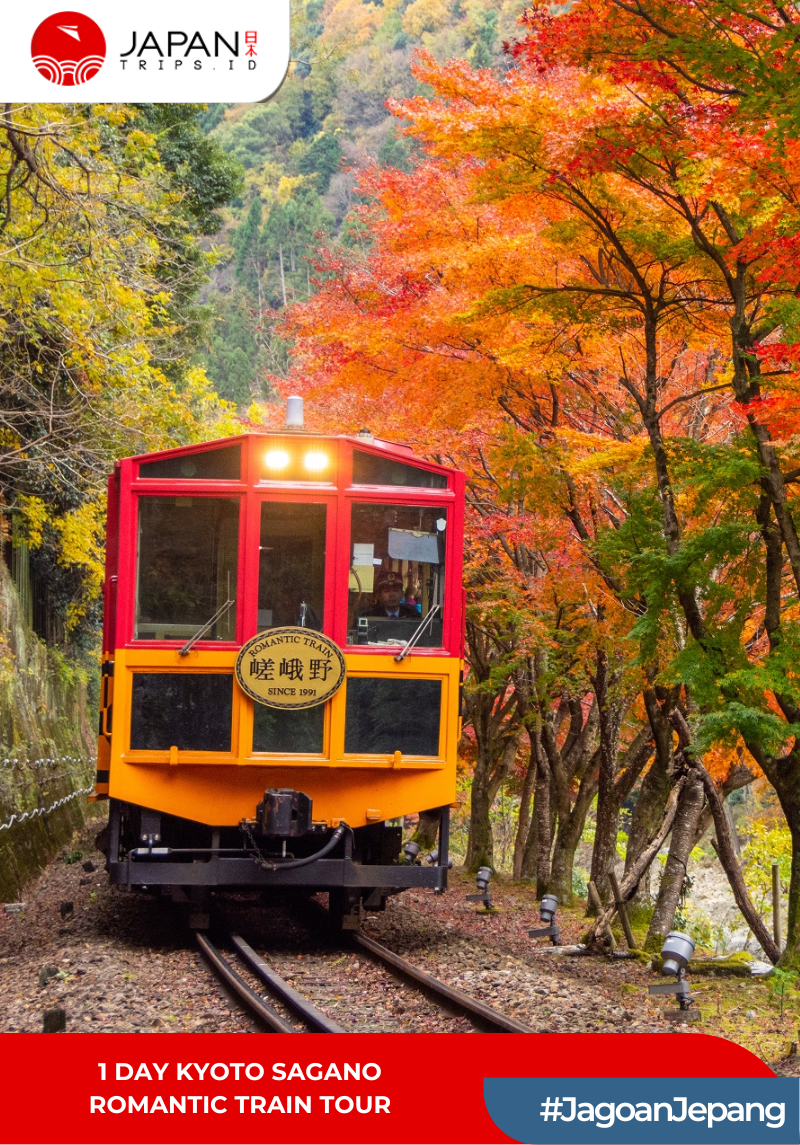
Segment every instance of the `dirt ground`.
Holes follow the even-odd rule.
[[[255,1032],[250,1019],[214,984],[172,902],[110,888],[92,840],[99,827],[93,823],[27,888],[22,912],[0,910],[0,1028],[8,1032],[41,1030],[43,1010],[56,1004],[65,1007],[71,1031],[140,1031]],[[540,925],[533,887],[500,877],[493,880],[494,911],[487,913],[465,898],[475,890],[472,878],[454,870],[445,896],[417,890],[391,899],[386,912],[366,915],[363,930],[439,977],[520,1019],[535,1030],[614,1032],[668,1031],[674,1028],[668,1013],[676,1008],[672,998],[648,996],[647,987],[661,979],[641,961],[626,958],[574,956],[555,952],[546,939],[529,939],[527,929]],[[725,1037],[749,1049],[783,1075],[800,1076],[800,1058],[789,1054],[791,1043],[800,1041],[800,994],[789,981],[695,976],[692,982],[702,1021],[682,1028]],[[290,935],[286,930],[277,945],[283,973],[293,961],[295,986],[314,980],[320,991],[313,1000],[352,1030],[431,1028],[431,1017],[410,997],[400,1004],[388,997],[384,1010],[360,1013],[348,982],[361,974],[351,955],[327,954],[331,978],[321,976],[308,960],[318,954],[320,943],[311,933]],[[562,944],[577,943],[586,924],[581,908],[558,909]],[[261,932],[266,949],[277,933],[268,902],[252,907],[253,932]],[[248,921],[248,906],[237,903],[236,915]],[[455,1028],[443,1022],[435,1027],[443,1031]]]

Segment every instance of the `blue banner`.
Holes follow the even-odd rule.
[[[516,1141],[533,1145],[586,1145],[602,1142],[617,1145],[672,1145],[677,1142],[695,1145],[757,1145],[770,1142],[776,1145],[797,1145],[800,1134],[800,1091],[797,1079],[775,1078],[488,1078],[483,1080],[486,1109],[497,1127]]]

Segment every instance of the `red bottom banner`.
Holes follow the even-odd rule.
[[[506,1036],[451,1034],[310,1034],[296,1041],[274,1034],[66,1034],[56,1038],[41,1034],[3,1034],[1,1040],[3,1098],[0,1134],[2,1145],[158,1145],[229,1145],[269,1141],[291,1145],[434,1142],[438,1145],[483,1145],[514,1140],[496,1127],[484,1104],[484,1078],[542,1078],[773,1077],[772,1071],[749,1051],[720,1038],[687,1032],[662,1034],[511,1034]]]

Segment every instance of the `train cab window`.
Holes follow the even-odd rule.
[[[254,709],[253,752],[262,752],[296,754],[321,754],[324,746],[324,704],[307,709],[293,710],[275,709],[256,703]]]
[[[345,728],[345,754],[393,754],[398,751],[406,755],[438,757],[441,698],[441,682],[436,680],[352,677],[347,680]]]
[[[227,447],[174,456],[139,464],[139,477],[147,479],[194,480],[241,480],[241,445]]]
[[[140,497],[135,638],[141,640],[187,640],[213,620],[201,639],[234,641],[236,633],[236,610],[239,508],[239,499],[195,497]]]
[[[325,504],[264,502],[261,509],[258,609],[258,631],[276,627],[297,625],[322,631],[325,575],[326,510]]]
[[[348,643],[373,646],[402,644],[410,639],[424,620],[429,621],[415,643],[419,647],[438,647],[442,646],[447,510],[441,507],[355,503],[352,507],[348,619]]]
[[[131,750],[169,751],[172,746],[189,751],[230,752],[233,681],[231,674],[183,673],[134,673],[133,680],[131,723]]]
[[[447,488],[446,476],[392,459],[354,449],[353,456],[353,483],[361,485],[399,486],[423,488]]]

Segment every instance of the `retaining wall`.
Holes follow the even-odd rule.
[[[94,774],[95,745],[93,727],[97,687],[96,670],[74,663],[58,650],[47,647],[25,623],[17,592],[4,561],[0,558],[0,902],[17,901],[24,886],[71,837],[74,830],[82,825],[88,807],[85,794],[76,794],[91,785]]]

